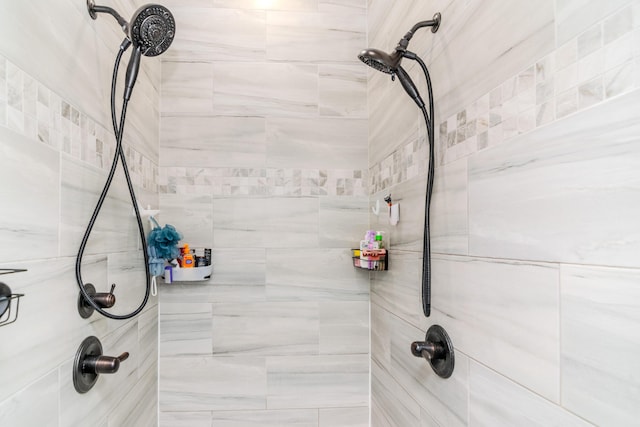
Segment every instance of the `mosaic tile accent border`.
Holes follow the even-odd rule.
[[[104,170],[109,170],[115,151],[115,137],[113,133],[102,126],[70,103],[26,73],[4,57],[0,55],[0,125],[8,128],[20,134],[37,140],[59,151]],[[129,145],[125,144],[125,153],[132,180],[139,187],[155,192],[157,191],[158,168],[156,164]]]
[[[484,95],[457,113],[440,122],[436,129],[436,143],[437,163],[445,164],[467,156],[578,112],[640,87],[640,28],[634,28],[631,5],[600,22]],[[425,143],[423,135],[399,148],[382,161],[370,167],[370,195],[417,176],[426,173],[427,149],[415,149]]]
[[[160,169],[159,193],[164,194],[206,194],[216,196],[367,196],[367,171],[357,170],[292,169],[266,168],[199,168],[168,167]]]

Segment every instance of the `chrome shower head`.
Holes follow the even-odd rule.
[[[388,54],[376,49],[366,49],[361,51],[358,57],[365,64],[377,70],[391,75],[395,74],[403,56],[396,51],[390,54]]]

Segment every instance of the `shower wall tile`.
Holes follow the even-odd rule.
[[[337,302],[320,302],[319,307],[319,354],[368,354],[369,350],[369,301],[341,301]]]
[[[389,371],[391,364],[391,342],[392,316],[390,312],[374,302],[370,303],[370,333],[371,347],[370,351],[372,361]]]
[[[346,9],[347,11],[352,10],[351,11],[365,14],[367,10],[367,0],[318,0],[318,10],[322,12],[339,11]]]
[[[314,302],[275,302],[268,301],[253,303],[213,303],[213,355],[236,356],[253,354],[259,356],[282,355],[309,355],[318,354],[320,317],[318,303]]]
[[[164,357],[160,359],[161,368],[160,373],[160,406],[163,411],[204,411],[227,410],[266,409],[267,377],[265,358],[253,356],[249,357],[237,356],[235,357]]]
[[[321,356],[276,356],[267,358],[267,380],[268,384],[267,405],[269,409],[287,408],[326,407],[343,407],[362,406],[367,404],[369,383],[368,375],[369,359],[367,355],[326,355]]]
[[[635,254],[639,249],[640,240],[634,225],[640,210],[635,195],[638,191],[637,171],[640,160],[635,149],[640,129],[640,118],[637,107],[640,102],[640,92],[635,92],[599,106],[518,139],[472,158],[469,164],[469,212],[470,252],[475,255],[496,257],[627,266],[639,266]]]
[[[141,251],[111,253],[107,255],[107,285],[116,284],[114,291],[118,299],[117,312],[122,313],[130,313],[137,309],[143,300],[145,295],[145,287],[146,281],[144,256]],[[109,286],[105,286],[104,292],[110,290]],[[148,304],[155,305],[155,301],[151,300]]]
[[[367,110],[367,69],[360,64],[354,65],[344,65],[322,64],[318,66],[319,76],[318,86],[319,92],[319,112],[321,116],[336,117],[345,117],[366,118]]]
[[[449,18],[451,22],[445,37],[439,32],[433,37],[434,46],[428,57],[430,70],[433,80],[437,108],[436,116],[446,117],[458,111],[458,106],[469,104],[492,88],[530,66],[532,58],[541,58],[555,49],[555,1],[547,0],[533,4],[525,1],[512,2],[507,5],[495,0],[490,2],[480,1],[469,2],[468,6]],[[452,70],[456,70],[454,78],[444,78],[451,75]],[[446,20],[448,8],[441,11]],[[450,52],[465,53],[451,57]],[[460,31],[460,25],[464,25],[464,31]]]
[[[319,199],[319,247],[337,248],[356,247],[364,235],[364,229],[368,223],[368,198],[360,196],[358,197],[323,197]]]
[[[61,159],[61,173],[60,242],[60,251],[62,255],[69,256],[76,255],[88,222],[92,215],[99,197],[107,178],[105,173],[93,167],[63,155]],[[90,254],[108,251],[135,250],[138,245],[137,223],[132,213],[131,202],[122,174],[115,177],[100,214],[97,218],[94,228],[87,243],[85,253]]]
[[[5,268],[21,268],[29,270],[3,278],[15,293],[25,294],[20,300],[19,317],[15,323],[0,328],[0,337],[11,341],[13,345],[0,347],[0,358],[4,367],[0,371],[0,382],[5,385],[0,389],[0,401],[9,398],[15,393],[57,369],[60,364],[73,357],[82,339],[90,335],[104,336],[111,326],[105,318],[95,316],[86,321],[78,315],[76,308],[79,291],[73,280],[74,268],[74,259],[53,258],[49,260],[14,262],[1,266]],[[92,277],[96,285],[106,286],[106,256],[86,256],[83,262],[83,277]],[[56,334],[63,324],[66,332],[62,335]],[[52,307],[51,300],[60,302]],[[41,347],[49,349],[40,352]]]
[[[273,249],[269,248],[267,252],[266,262],[266,295],[271,300],[350,301],[367,301],[369,294],[368,272],[353,268],[350,251],[345,249],[307,248],[303,251],[297,248]]]
[[[318,243],[318,200],[314,198],[301,198],[267,198],[245,199],[228,198],[214,199],[213,206],[213,219],[214,247],[229,248],[252,247],[260,247],[273,248],[279,247],[298,248],[316,247]]]
[[[141,427],[158,427],[157,376],[157,358],[154,362],[142,377],[137,381],[133,387],[121,400],[117,411],[108,417],[108,427],[132,426]]]
[[[212,305],[208,303],[182,303],[161,302],[159,307],[160,325],[162,332],[160,339],[160,355],[164,357],[212,355]]]
[[[279,0],[275,2],[268,0],[210,0],[213,6],[213,7],[226,8],[248,9],[269,10],[315,11],[318,7],[318,0]]]
[[[150,370],[152,378],[156,381],[152,391],[157,397],[157,365],[159,354],[158,331],[159,333],[159,306],[155,300],[153,300],[144,310],[138,318],[138,331],[139,349],[140,353],[138,359],[138,377],[140,378],[149,374]],[[156,408],[153,412],[157,414],[157,398],[153,398],[153,402]]]
[[[478,363],[470,361],[469,406],[469,423],[475,425],[547,425],[580,426],[586,427],[593,425],[580,418],[493,371]]]
[[[261,11],[243,10],[237,8],[187,7],[181,4],[171,9],[176,21],[176,35],[171,49],[167,50],[163,59],[188,62],[199,61],[252,61],[264,59],[266,52],[266,42],[265,38],[266,24],[265,12]]]
[[[0,176],[6,184],[3,191],[3,208],[0,214],[0,220],[3,225],[0,235],[5,244],[1,255],[4,261],[23,260],[27,257],[35,259],[50,258],[58,256],[58,234],[59,230],[60,190],[58,182],[61,166],[58,152],[14,132],[4,127],[0,127],[0,155],[1,161]]]
[[[369,426],[369,409],[365,406],[360,407],[348,408],[335,408],[319,409],[319,427],[365,427]]]
[[[467,181],[468,167],[466,158],[443,166],[436,171],[434,179],[434,186],[430,211],[431,250],[435,253],[443,253],[464,255],[468,253],[468,194]]]
[[[259,168],[266,166],[266,122],[264,118],[253,117],[187,116],[163,116],[161,127],[162,137],[160,143],[162,154],[162,166],[203,168],[220,167]]]
[[[233,427],[237,426],[250,427],[278,427],[282,426],[305,427],[318,427],[318,411],[315,409],[301,409],[297,410],[274,410],[252,411],[217,411],[213,412],[212,423],[212,427]]]
[[[421,298],[421,291],[420,287],[421,279],[422,257],[421,253],[397,250],[391,249],[389,263],[391,267],[388,271],[372,273],[371,282],[371,302],[408,322],[416,327],[420,327],[423,316]]]
[[[213,64],[214,87],[213,100],[213,112],[220,115],[245,116],[306,116],[316,114],[318,110],[318,71],[316,65],[288,63],[257,63],[221,62]]]
[[[637,358],[640,348],[637,332],[640,321],[640,290],[638,286],[640,275],[639,269],[621,269],[563,265],[561,269],[562,337],[561,345],[562,379],[562,404],[569,410],[580,415],[596,425],[618,425],[633,424],[640,414],[636,403],[640,395],[639,371]],[[592,349],[595,336],[600,345]],[[612,364],[612,353],[615,360]]]
[[[388,426],[416,426],[420,425],[421,415],[421,409],[417,402],[410,396],[402,386],[398,384],[392,376],[383,368],[374,361],[372,361],[371,366],[371,426],[377,427]]]
[[[162,96],[161,110],[163,116],[175,113],[211,113],[213,109],[213,94],[214,90],[213,65],[205,62],[180,62],[162,61],[162,67],[161,98]],[[169,123],[165,123],[166,119],[161,120],[161,133],[163,141],[167,138],[173,139],[171,134],[167,134],[168,129],[177,132]]]
[[[3,419],[15,426],[33,426],[37,425],[42,426],[46,425],[55,427],[59,426],[58,419],[59,412],[58,403],[58,371],[54,370],[37,381],[0,403],[0,413]],[[37,410],[34,411],[33,402],[38,402]]]
[[[554,402],[559,402],[560,372],[559,351],[559,268],[553,265],[518,262],[484,260],[462,257],[446,257],[438,255],[432,257],[432,280],[434,284],[447,284],[432,287],[432,304],[436,311],[433,321],[442,325],[448,332],[457,349],[477,361],[482,363]],[[522,366],[529,367],[523,371]]]
[[[579,1],[565,0],[560,0],[556,2],[556,21],[557,43],[562,44],[568,40],[579,35],[588,28],[593,25],[601,22],[603,17],[609,15],[630,2],[627,0],[615,0],[604,3],[596,0],[583,0]]]
[[[345,62],[356,63],[357,59],[354,52],[358,52],[366,43],[366,17],[364,13],[352,14],[288,12],[274,12],[267,12],[267,59],[273,61],[332,62]]]
[[[214,215],[211,196],[205,195],[186,195],[162,194],[160,197],[161,212],[159,216],[160,224],[169,224],[173,225],[182,237],[181,242],[190,244],[191,247],[212,247],[213,237],[212,223]]]
[[[159,415],[159,425],[163,427],[212,427],[211,411],[203,411],[191,412],[183,411],[177,412],[161,411]]]
[[[365,142],[367,137],[367,124],[365,120],[348,120],[325,118],[269,118],[266,123],[267,143],[267,166],[271,167],[282,168],[292,167],[328,169],[365,169],[367,165],[367,151]]]

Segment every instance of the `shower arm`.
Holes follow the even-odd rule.
[[[421,21],[415,24],[404,36],[399,42],[397,48],[396,46],[396,51],[405,52],[411,39],[416,31],[421,28],[428,27],[432,27],[431,32],[435,33],[438,31],[441,20],[441,15],[438,11],[434,16],[432,20]]]
[[[97,19],[97,13],[106,13],[112,15],[116,19],[118,23],[127,35],[129,31],[129,23],[116,11],[113,8],[105,6],[96,6],[94,0],[87,0],[87,6],[88,12],[91,18],[95,20]]]

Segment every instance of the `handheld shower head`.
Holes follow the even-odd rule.
[[[139,8],[134,14],[129,26],[129,36],[133,44],[134,48],[139,48],[142,54],[146,56],[156,56],[165,52],[171,44],[175,35],[175,21],[173,16],[167,8],[161,5],[153,4],[148,4]]]
[[[401,62],[402,56],[398,51],[394,51],[393,53],[389,54],[376,49],[366,49],[361,51],[358,57],[365,64],[377,70],[391,75],[395,74],[397,68]]]

